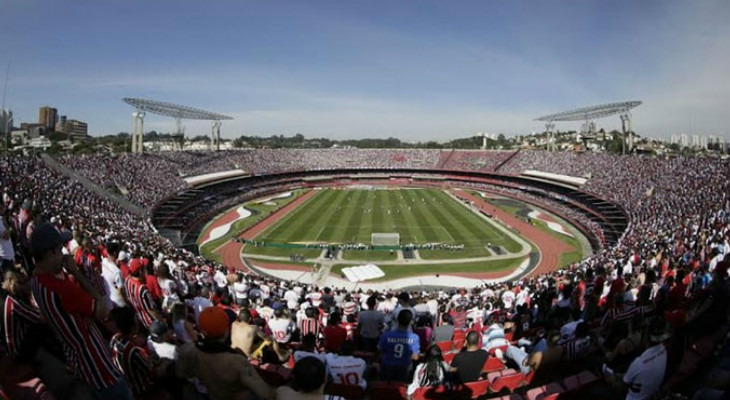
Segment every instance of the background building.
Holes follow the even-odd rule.
[[[39,109],[39,121],[38,119],[39,124],[43,125],[47,131],[54,131],[55,129],[58,117],[57,109],[48,106],[44,106]]]
[[[63,132],[68,134],[69,138],[78,139],[86,139],[88,136],[88,124],[84,122],[76,120],[67,120],[64,125],[64,129]]]

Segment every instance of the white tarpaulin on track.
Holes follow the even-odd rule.
[[[382,277],[385,275],[383,271],[374,264],[365,264],[367,265],[353,267],[343,268],[342,272],[349,281],[354,283],[378,278]]]

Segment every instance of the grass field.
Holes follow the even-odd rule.
[[[279,243],[310,242],[371,244],[371,232],[399,232],[401,244],[445,243],[465,246],[463,250],[456,251],[444,250],[422,250],[418,252],[423,259],[454,259],[492,255],[484,248],[487,243],[504,247],[509,252],[517,252],[521,248],[518,243],[440,190],[434,189],[400,189],[396,190],[374,189],[322,189],[303,204],[258,236],[256,240]],[[316,257],[321,250],[246,246],[245,252],[249,254],[287,256],[295,252],[308,257]],[[351,251],[344,254],[345,259],[389,260],[396,258],[385,251],[379,252]]]

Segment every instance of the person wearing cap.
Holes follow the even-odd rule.
[[[178,376],[184,378],[196,377],[208,389],[211,400],[218,400],[246,398],[252,394],[263,400],[274,399],[274,390],[261,378],[242,353],[231,348],[227,343],[230,330],[230,325],[228,317],[224,310],[217,307],[209,307],[200,312],[198,326],[204,338],[197,343],[186,343],[179,348],[176,368]]]
[[[174,339],[174,334],[172,330],[170,330],[165,322],[156,320],[151,325],[150,330],[150,334],[147,341],[147,348],[149,353],[163,359],[174,360],[177,358],[177,347],[172,343]]]
[[[144,265],[140,258],[133,258],[129,264],[130,275],[125,282],[127,300],[134,310],[143,327],[148,331],[151,325],[154,320],[164,320],[159,307],[153,297],[144,281],[143,273]]]
[[[30,242],[35,265],[35,270],[30,282],[32,291],[43,317],[63,346],[68,368],[87,384],[97,397],[108,399],[132,399],[133,395],[119,368],[113,361],[108,343],[103,340],[97,321],[106,320],[109,311],[103,295],[99,293],[84,274],[80,272],[72,257],[63,255],[62,248],[69,239],[69,235],[62,235],[49,223],[40,224],[34,231]]]

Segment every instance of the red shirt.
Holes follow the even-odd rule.
[[[95,389],[104,389],[117,383],[123,374],[113,362],[108,342],[103,339],[99,328],[93,318],[95,305],[94,299],[79,286],[64,275],[60,277],[49,274],[35,274],[31,280],[31,288],[42,315],[61,342],[66,359],[68,368]]]
[[[152,311],[158,311],[158,307],[146,285],[137,279],[130,276],[125,282],[125,286],[127,294],[127,300],[134,310],[139,320],[145,328],[149,330],[151,324],[155,318]]]
[[[339,325],[330,325],[324,328],[323,333],[325,337],[324,346],[326,351],[334,353],[338,353],[340,350],[347,337],[347,332],[345,328]]]
[[[161,300],[163,296],[162,291],[157,280],[156,276],[147,274],[149,275],[145,275],[145,283],[147,287],[152,295],[156,300]]]

